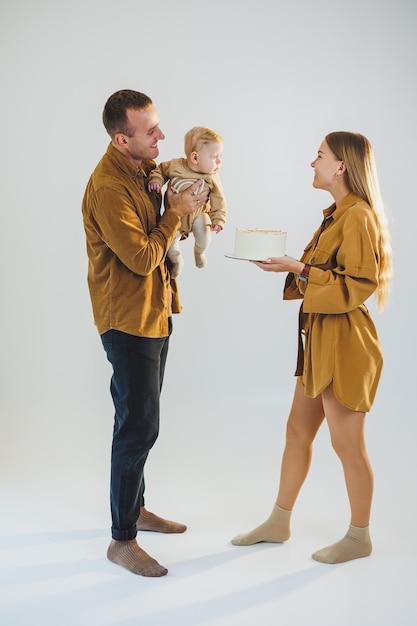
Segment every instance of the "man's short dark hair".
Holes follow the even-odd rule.
[[[133,131],[129,127],[126,113],[127,109],[142,109],[151,105],[152,101],[148,96],[140,92],[125,89],[118,91],[109,97],[104,107],[102,119],[107,132],[112,139],[118,133],[122,133],[128,136],[133,136]]]

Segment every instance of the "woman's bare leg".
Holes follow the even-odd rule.
[[[369,555],[372,550],[372,546],[369,534],[369,523],[373,491],[373,475],[366,449],[364,431],[365,413],[352,410],[341,404],[335,396],[332,384],[322,394],[322,399],[333,447],[342,463],[351,512],[351,520],[348,532],[342,540],[317,552],[312,556],[316,560],[327,563],[338,563]]]
[[[311,398],[304,395],[304,388],[301,383],[297,382],[294,394],[293,402],[288,419],[286,433],[286,443],[282,459],[279,489],[276,501],[277,505],[287,510],[292,510],[300,490],[309,471],[312,455],[312,445],[315,437],[324,419],[324,412],[321,397]]]
[[[324,418],[322,403],[320,398],[314,399],[309,398],[304,395],[304,387],[297,381],[293,402],[287,424],[286,443],[282,461],[279,492],[276,503],[270,516],[265,522],[248,533],[240,534],[232,539],[233,545],[251,545],[262,541],[271,542],[282,542],[288,540],[290,536],[290,517],[293,506],[310,467],[311,459],[312,442]]]
[[[322,398],[330,433],[333,448],[342,462],[346,485],[351,511],[351,524],[360,527],[364,527],[369,525],[371,507],[373,491],[373,475],[366,449],[364,429],[365,429],[365,414],[348,408],[341,404],[335,397],[332,384],[322,394]]]

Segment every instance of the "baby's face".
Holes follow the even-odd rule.
[[[214,174],[219,171],[222,163],[223,143],[212,142],[205,145],[198,151],[196,160],[194,164],[199,173],[206,174]]]

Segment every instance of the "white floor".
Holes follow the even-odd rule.
[[[0,547],[1,586],[0,593],[0,622],[2,626],[41,624],[48,626],[162,626],[166,625],[191,626],[271,626],[275,624],[337,626],[378,624],[404,626],[417,624],[417,564],[415,462],[412,442],[403,440],[389,421],[389,398],[379,401],[379,418],[369,418],[368,441],[376,478],[372,531],[374,551],[371,557],[332,567],[312,561],[311,552],[340,538],[347,528],[348,514],[341,471],[329,445],[325,428],[319,433],[311,472],[294,511],[291,541],[284,545],[262,544],[246,548],[232,547],[230,539],[235,533],[249,529],[267,517],[274,502],[285,418],[285,401],[276,398],[250,399],[238,406],[218,407],[210,401],[198,416],[191,416],[191,408],[185,401],[179,414],[165,423],[148,463],[147,504],[150,510],[190,525],[185,535],[169,536],[141,532],[138,538],[141,546],[170,570],[167,576],[159,579],[138,578],[106,560],[105,555],[109,538],[107,500],[107,451],[98,450],[87,464],[84,445],[77,451],[73,440],[68,441],[68,455],[53,455],[27,467],[25,481],[16,455],[16,472],[9,468],[1,480],[2,509]],[[173,444],[179,451],[179,459],[173,461]],[[247,426],[257,420],[255,433]]]

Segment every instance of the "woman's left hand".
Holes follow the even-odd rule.
[[[265,261],[249,261],[254,264],[261,269],[268,272],[289,272],[300,273],[303,269],[304,263],[286,255],[280,257],[273,257],[269,258]]]

